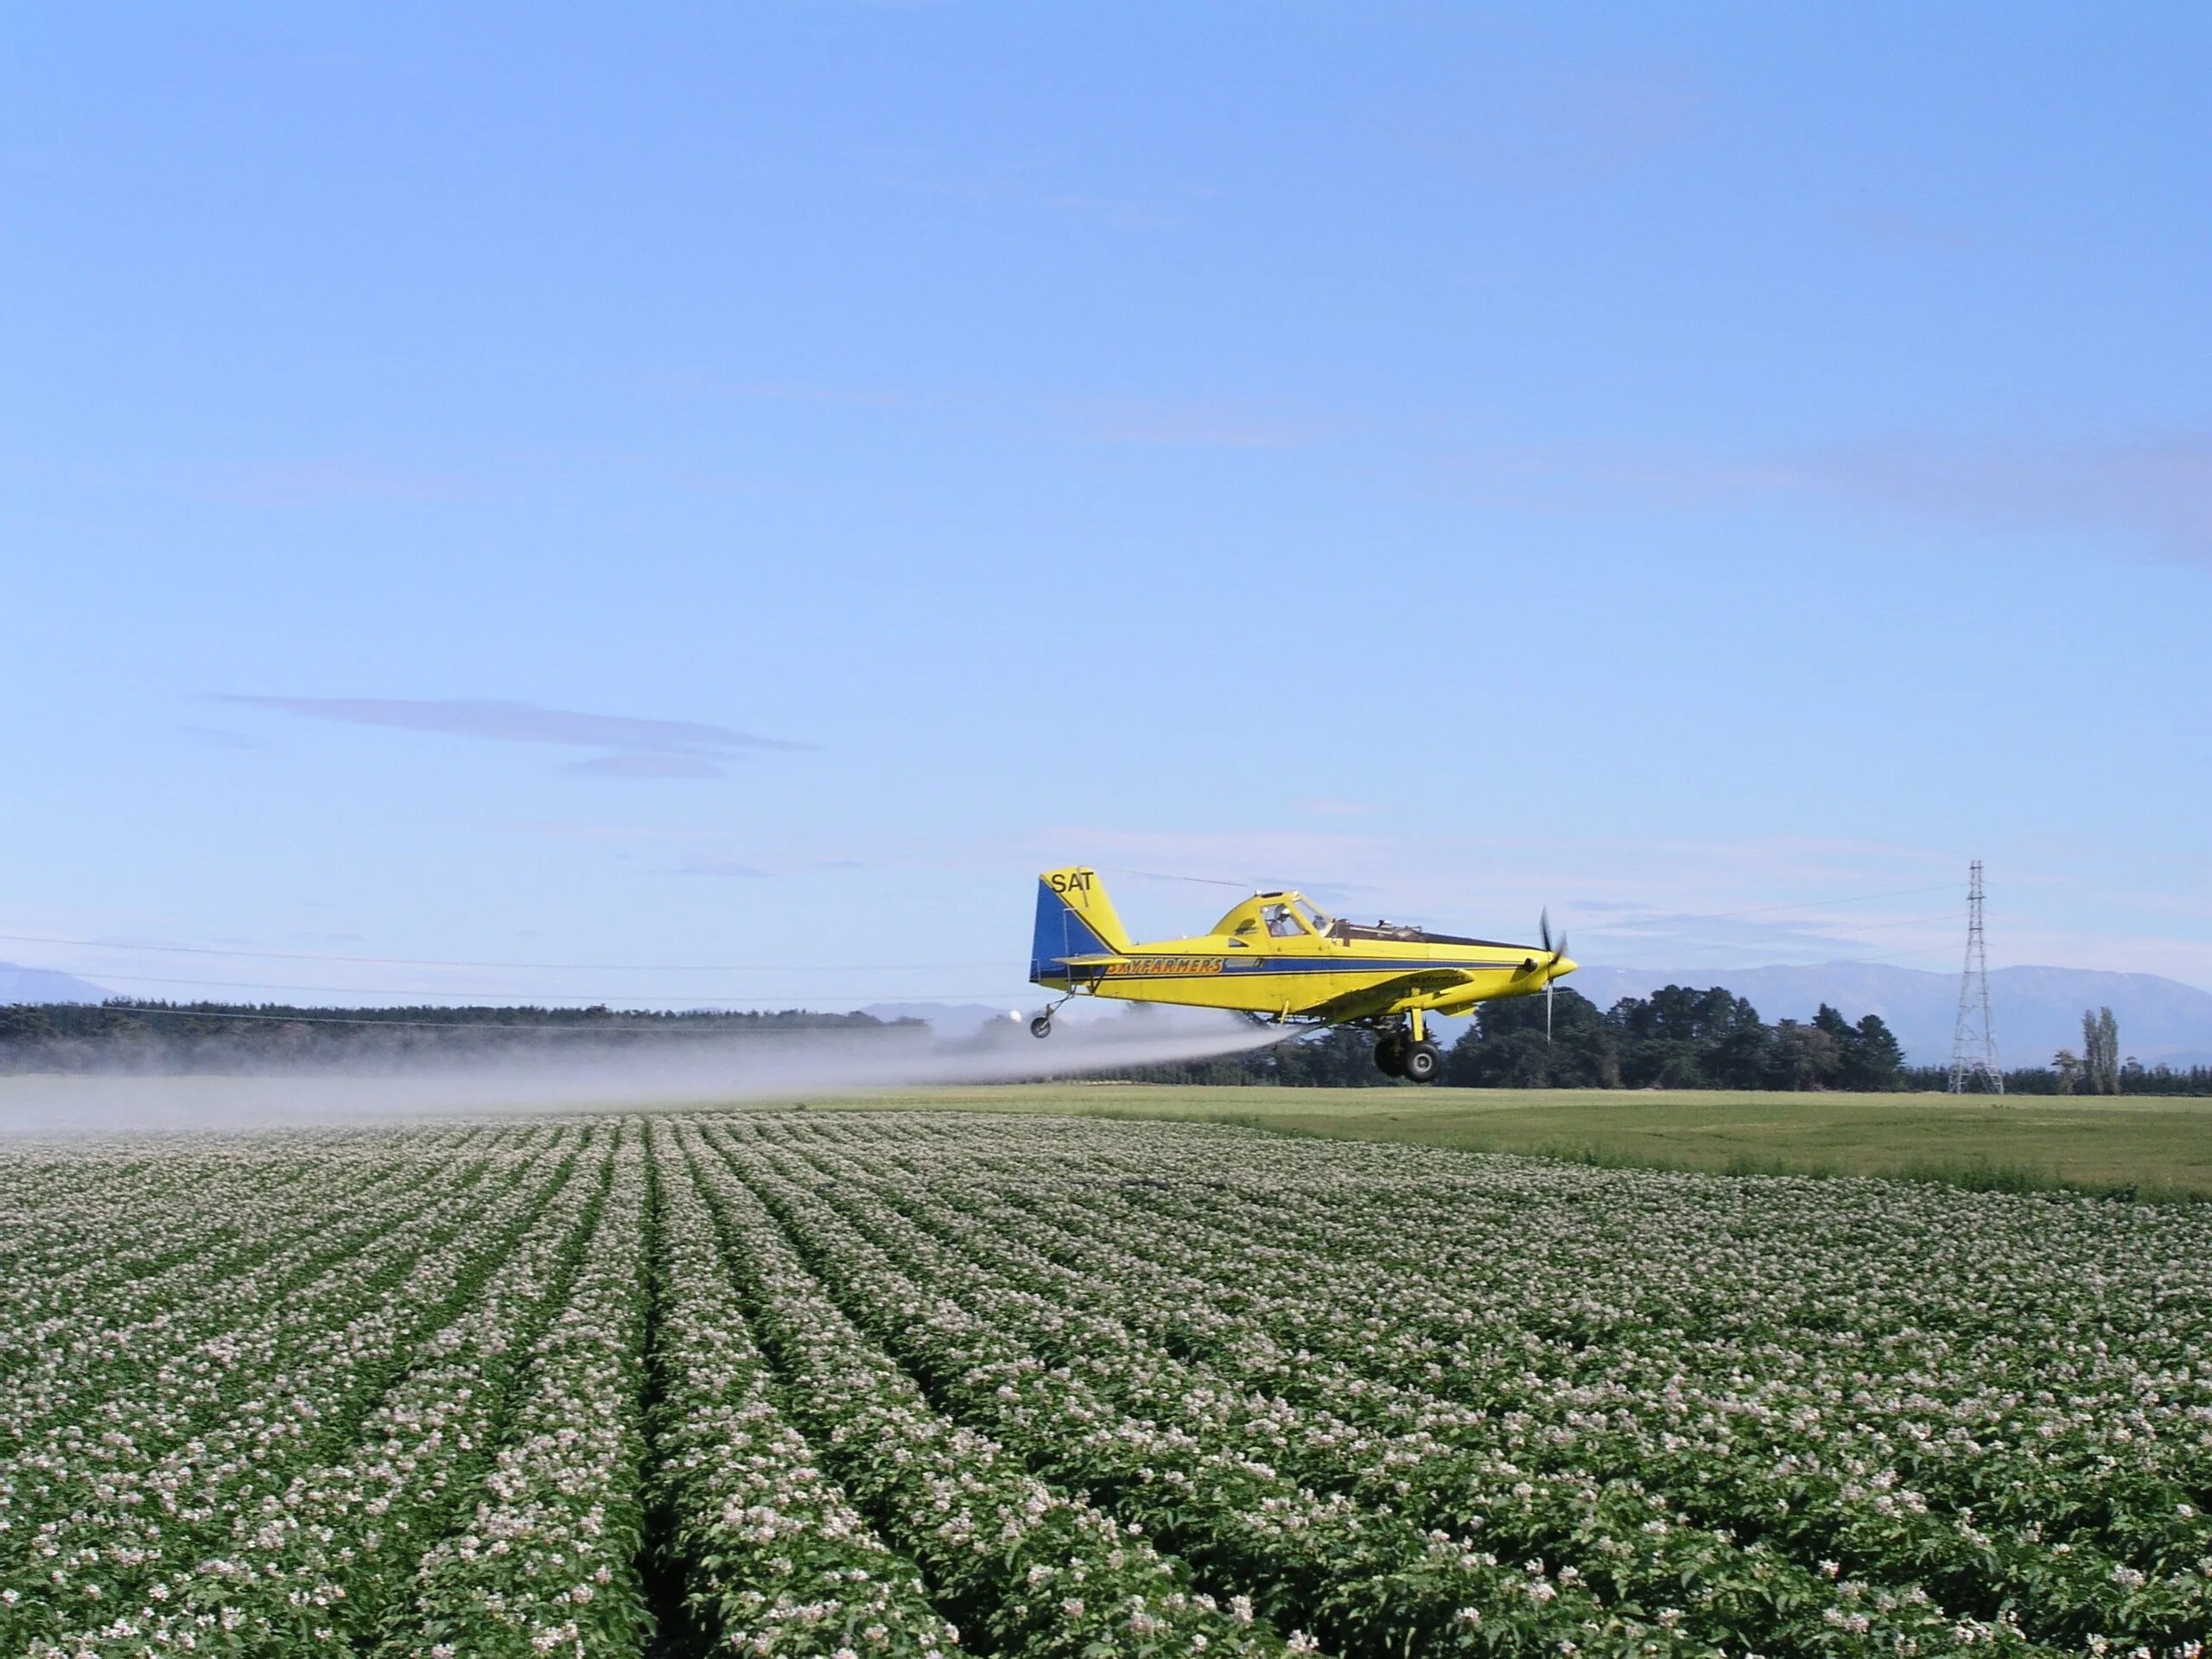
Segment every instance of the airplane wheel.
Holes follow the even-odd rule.
[[[1052,1028],[1052,1021],[1049,1014],[1040,1014],[1029,1021],[1029,1031],[1033,1037],[1040,1039],[1049,1037]]]
[[[1434,1045],[1423,1041],[1409,1044],[1403,1052],[1402,1075],[1418,1084],[1434,1083],[1441,1071],[1441,1054]]]
[[[1406,1040],[1402,1035],[1395,1033],[1378,1040],[1374,1051],[1374,1059],[1377,1068],[1389,1077],[1405,1077],[1404,1064]]]

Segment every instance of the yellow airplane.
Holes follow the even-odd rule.
[[[1064,995],[1030,1022],[1033,1036],[1049,1037],[1053,1013],[1077,995],[1233,1010],[1281,1023],[1362,1026],[1382,1033],[1374,1057],[1383,1072],[1423,1084],[1434,1081],[1441,1067],[1441,1053],[1427,1037],[1425,1015],[1465,1014],[1480,1001],[1548,991],[1553,981],[1575,970],[1563,937],[1553,946],[1547,917],[1540,924],[1541,948],[1460,938],[1382,922],[1365,926],[1331,918],[1294,891],[1261,893],[1235,906],[1205,935],[1142,944],[1130,941],[1095,870],[1071,867],[1040,875],[1030,978]]]

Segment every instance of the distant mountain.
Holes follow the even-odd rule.
[[[2118,1023],[2121,1052],[2151,1065],[2212,1065],[2212,993],[2156,975],[2018,966],[1992,970],[1988,978],[1999,1058],[2008,1066],[2045,1065],[2061,1047],[2081,1051],[2081,1013],[2109,1005]],[[1626,996],[1646,996],[1663,985],[1723,986],[1748,1001],[1765,1020],[1808,1019],[1823,1001],[1854,1020],[1868,1013],[1878,1014],[1898,1037],[1910,1065],[1944,1065],[1950,1057],[1959,991],[1959,976],[1869,963],[1736,969],[1648,969],[1584,966],[1565,982],[1603,1008]]]
[[[17,1003],[97,1003],[106,1000],[115,994],[67,973],[0,963],[0,1005]]]

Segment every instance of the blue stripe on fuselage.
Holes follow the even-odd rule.
[[[1141,976],[1147,980],[1188,978],[1219,979],[1224,970],[1243,977],[1325,972],[1353,974],[1370,973],[1398,974],[1446,969],[1465,973],[1494,972],[1516,974],[1522,971],[1521,963],[1476,963],[1430,960],[1410,961],[1363,959],[1352,961],[1229,957],[1222,971],[1209,969],[1184,974],[1150,973]],[[1071,964],[1056,963],[1064,976],[1103,977],[1108,964]],[[1143,954],[1134,953],[1124,960],[1144,961]]]

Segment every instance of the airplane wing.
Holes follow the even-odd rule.
[[[1302,1017],[1319,1020],[1332,1024],[1382,1014],[1402,997],[1450,989],[1474,980],[1476,974],[1455,966],[1440,965],[1437,968],[1410,972],[1344,995],[1302,1013]]]

